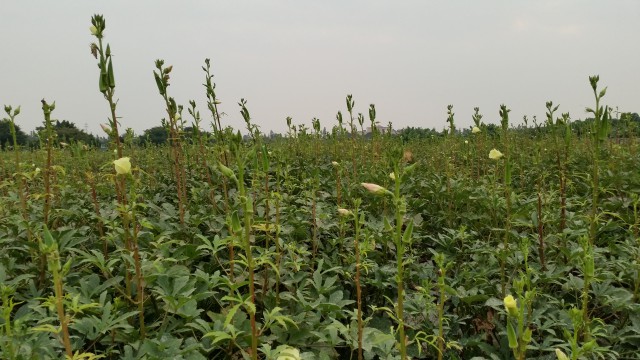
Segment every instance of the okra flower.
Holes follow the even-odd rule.
[[[299,349],[286,346],[285,348],[281,350],[276,360],[302,360]]]
[[[96,34],[97,36],[98,31],[97,27],[92,25],[89,29],[90,29],[91,34],[95,36]]]
[[[493,160],[497,160],[501,159],[504,155],[498,150],[496,149],[492,149],[489,154],[489,158]]]
[[[131,171],[131,167],[130,158],[128,157],[124,157],[117,160],[114,160],[113,163],[115,167],[116,173],[119,175],[125,175],[130,173]]]
[[[481,131],[481,129],[479,127],[475,126],[472,128],[472,132],[473,134],[480,133]]]

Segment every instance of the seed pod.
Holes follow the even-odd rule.
[[[99,88],[100,92],[105,93],[108,89],[108,76],[106,72],[105,71],[101,71],[99,78]]]
[[[242,227],[240,221],[237,211],[234,211],[231,216],[231,221],[232,229],[234,233],[238,233],[242,231]]]
[[[113,89],[114,87],[115,89],[115,80],[113,68],[111,59],[109,59],[108,66],[108,73],[109,87]]]
[[[518,343],[517,339],[516,332],[511,322],[508,322],[507,327],[507,331],[509,346],[511,349],[515,349],[518,347]]]

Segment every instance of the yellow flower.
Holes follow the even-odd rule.
[[[331,162],[332,166],[337,167],[339,167],[340,164],[336,161],[333,161]]]
[[[117,160],[114,160],[113,163],[115,167],[116,172],[118,175],[122,175],[129,174],[131,171],[131,167],[130,158],[128,157],[124,157]]]
[[[95,26],[94,26],[93,25],[89,27],[91,34],[95,36],[96,34],[97,36],[98,30]]]
[[[349,216],[353,214],[350,210],[342,208],[338,208],[338,214],[341,216]]]
[[[480,133],[481,131],[481,129],[479,127],[475,126],[472,128],[472,132],[473,134]]]
[[[504,298],[504,304],[507,311],[510,315],[516,316],[518,310],[517,306],[517,302],[513,296],[509,295]]]
[[[489,154],[489,158],[493,160],[498,160],[502,158],[503,156],[503,155],[500,151],[496,149],[492,149]]]
[[[556,356],[558,360],[569,360],[568,356],[561,350],[557,348],[555,350]]]
[[[393,173],[392,171],[389,175],[389,177],[391,180],[395,180],[396,179],[394,171]]]

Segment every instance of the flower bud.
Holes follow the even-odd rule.
[[[518,314],[517,302],[512,295],[509,295],[504,298],[504,304],[507,311],[509,315],[513,316],[517,316]]]
[[[370,183],[361,183],[361,187],[362,186],[368,191],[376,195],[383,195],[388,194],[393,195],[390,191],[383,187],[376,184]]]
[[[389,174],[389,178],[392,180],[395,180],[396,178],[395,174],[396,173],[392,172]]]
[[[109,126],[104,124],[100,124],[100,126],[105,133],[109,135],[110,135],[112,130]]]
[[[350,210],[342,208],[338,208],[338,214],[341,216],[349,216],[353,215],[353,214]]]
[[[556,347],[555,352],[556,356],[558,360],[569,360],[568,356],[561,350],[557,348]]]
[[[481,131],[481,129],[479,127],[475,126],[472,129],[472,133],[475,134],[480,133]]]
[[[92,25],[92,26],[89,27],[89,29],[92,35],[97,35],[98,31],[97,27]]]

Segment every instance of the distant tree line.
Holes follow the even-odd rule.
[[[77,128],[75,124],[66,120],[61,121],[57,120],[53,122],[53,129],[57,136],[57,141],[67,143],[81,142],[87,145],[98,146],[102,141],[97,137]],[[22,130],[18,124],[15,124],[16,138],[18,145],[30,148],[38,148],[40,144],[38,134],[45,129],[41,126],[36,128],[29,136]],[[14,144],[10,130],[10,123],[8,119],[2,119],[0,122],[0,147],[4,150]]]
[[[610,122],[611,126],[610,137],[621,138],[633,136],[640,136],[640,115],[637,113],[620,113],[618,118],[612,118]],[[399,131],[399,136],[406,142],[417,139],[424,139],[442,137],[446,135],[448,130],[438,131],[434,129],[415,127],[408,127]],[[514,131],[534,136],[548,134],[552,129],[543,122],[539,122],[534,118],[531,124],[525,118],[525,124],[518,125],[513,128]],[[582,120],[574,120],[570,121],[570,125],[574,133],[578,136],[583,136],[589,134],[594,118],[587,118]],[[500,136],[500,126],[496,124],[485,124],[482,130],[490,137],[496,137]],[[469,135],[471,132],[471,127],[466,129],[459,129],[455,132],[462,135]]]
[[[96,136],[77,128],[75,124],[67,120],[57,120],[52,124],[59,142],[71,143],[80,142],[92,146],[100,147],[107,140]],[[618,118],[611,119],[611,137],[621,138],[632,136],[640,136],[640,114],[627,112],[618,114]],[[163,126],[157,126],[144,130],[143,134],[134,138],[132,142],[139,146],[156,146],[165,144],[170,140],[167,128]],[[443,137],[447,134],[447,130],[438,131],[434,128],[407,127],[397,132],[404,142],[420,139]],[[16,123],[15,127],[17,143],[21,146],[29,148],[38,148],[40,143],[37,134],[45,129],[41,126],[36,128],[36,131],[28,136]],[[534,118],[531,125],[525,117],[525,124],[517,125],[513,130],[532,135],[542,135],[547,133],[551,130],[544,122],[540,123]],[[13,141],[10,130],[10,123],[8,119],[1,119],[0,124],[0,148],[4,150],[12,145]],[[211,133],[190,127],[185,127],[182,133],[184,141],[191,142],[200,136],[210,142],[214,142],[214,137]],[[574,120],[570,122],[573,131],[576,135],[581,136],[588,134],[593,121],[592,117],[582,120]],[[500,132],[499,126],[495,124],[485,124],[483,130],[489,136],[499,136]],[[271,132],[265,138],[270,139],[283,138],[282,134]],[[471,129],[456,130],[457,134],[470,135]],[[323,130],[323,136],[329,136],[327,132]]]

